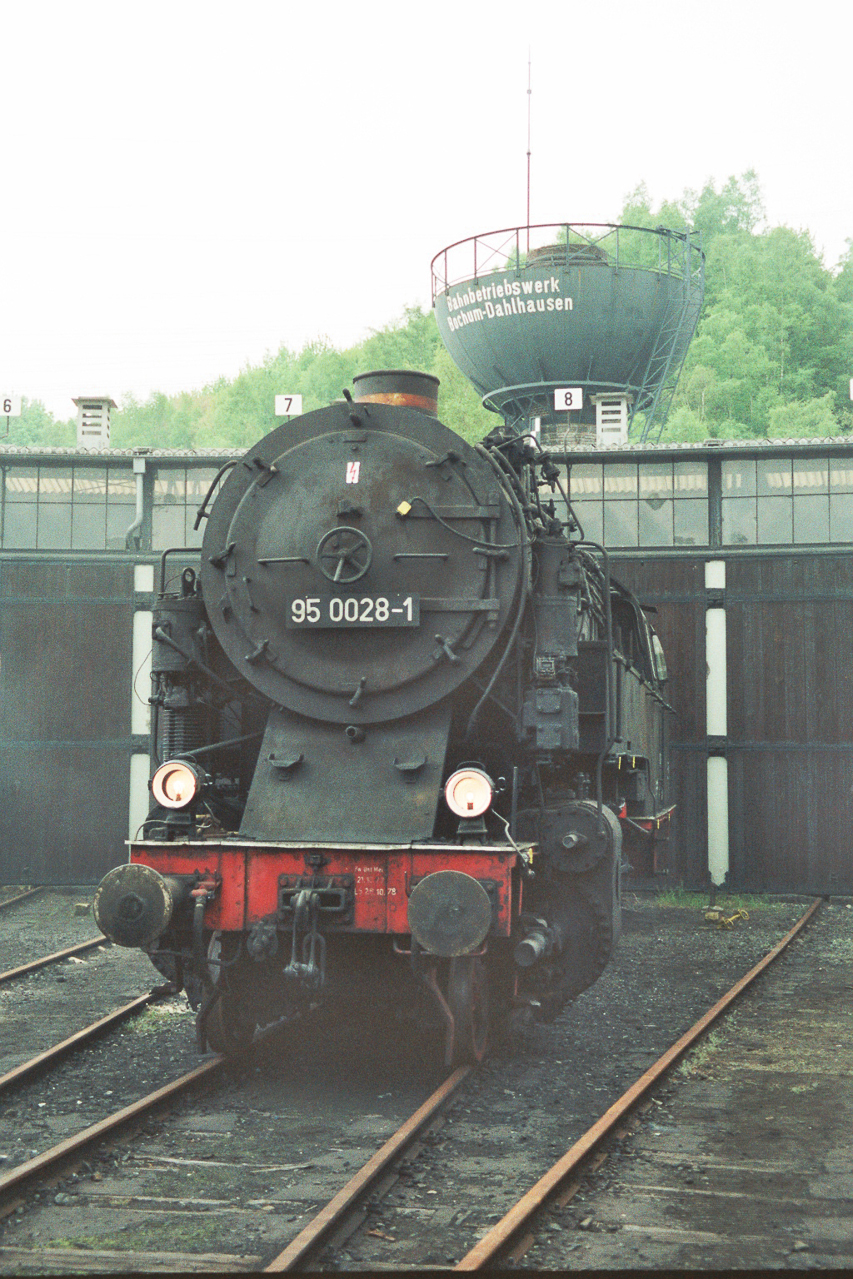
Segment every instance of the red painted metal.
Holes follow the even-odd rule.
[[[340,924],[340,931],[409,934],[407,901],[417,881],[439,869],[457,870],[494,884],[496,906],[495,935],[507,937],[520,908],[519,892],[512,875],[518,863],[518,853],[499,846],[418,845],[402,847],[363,845],[321,849],[289,845],[255,845],[225,844],[198,842],[165,844],[131,844],[131,862],[146,864],[164,875],[199,875],[205,882],[221,876],[221,888],[204,913],[207,926],[225,931],[243,931],[277,910],[279,876],[301,877],[312,874],[306,857],[321,850],[325,859],[320,877],[352,876],[354,883],[354,908],[352,924]]]

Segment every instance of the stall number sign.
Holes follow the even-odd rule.
[[[22,396],[2,396],[2,402],[0,402],[0,413],[8,417],[17,416],[21,416],[22,408]]]
[[[582,388],[561,388],[554,391],[554,408],[556,411],[577,410],[583,408],[583,393]]]
[[[303,398],[301,394],[295,394],[291,395],[284,394],[275,396],[275,416],[292,416],[302,414],[303,410],[302,404]]]

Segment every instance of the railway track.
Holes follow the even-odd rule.
[[[4,910],[39,895],[44,892],[44,887],[35,887],[5,898],[0,901],[0,911]]]
[[[457,1270],[493,1269],[508,1261],[519,1261],[535,1241],[533,1223],[552,1203],[565,1208],[582,1185],[581,1172],[596,1155],[605,1139],[628,1120],[630,1115],[682,1057],[689,1051],[805,928],[821,904],[816,900],[791,930],[645,1072],[500,1219],[453,1267]],[[366,1167],[334,1201],[335,1213],[325,1209],[303,1231],[299,1238],[264,1268],[269,1272],[314,1268],[334,1226],[340,1227],[339,1243],[356,1228],[355,1215],[364,1199],[378,1191],[390,1160],[383,1160],[374,1168]],[[384,1228],[362,1236],[362,1242],[372,1237],[393,1243],[395,1238]],[[399,1159],[405,1143],[389,1141]],[[435,1241],[431,1236],[425,1251],[433,1250]],[[376,1264],[381,1254],[370,1259]]]
[[[0,1095],[29,1077],[52,1066],[72,1052],[86,1046],[100,1035],[147,1008],[161,996],[162,992],[156,989],[150,993],[142,995],[60,1041],[0,1076]]]
[[[109,948],[113,944],[102,935],[30,961],[24,964],[0,973],[0,984],[4,984],[18,978],[23,977],[49,966],[80,955],[99,947]]]
[[[205,1222],[204,1246],[151,1253],[148,1269],[266,1269],[271,1272],[310,1268],[440,1265],[466,1269],[491,1268],[511,1260],[525,1264],[526,1250],[539,1247],[540,1227],[571,1204],[609,1134],[627,1132],[629,1112],[655,1105],[648,1098],[671,1068],[803,929],[818,908],[816,902],[796,926],[647,1071],[604,1114],[488,1231],[481,1227],[490,1192],[480,1184],[478,1211],[467,1210],[453,1166],[464,1124],[444,1110],[465,1108],[484,1073],[455,1072],[379,1149],[372,1148],[358,1173],[341,1178],[341,1140],[328,1133],[318,1142],[330,1156],[304,1160],[298,1115],[270,1114],[267,1151],[241,1147],[236,1141],[242,1084],[226,1083],[207,1098],[206,1106],[225,1107],[204,1118],[184,1117],[196,1137],[196,1129],[223,1133],[203,1148],[217,1156],[180,1144],[181,1155],[163,1155],[163,1135],[146,1151],[131,1145],[122,1148],[117,1167],[150,1178],[140,1190],[153,1189],[160,1174],[159,1194],[127,1195],[127,1179],[114,1191],[99,1177],[95,1187],[89,1184],[90,1171],[59,1195],[85,1202],[95,1190],[100,1204],[128,1204],[124,1214],[172,1215],[180,1204],[183,1221],[196,1217]],[[45,1152],[1,1178],[6,1214],[33,1200],[33,1184],[68,1176],[69,1162],[95,1167],[107,1129],[93,1124],[74,1143],[59,1143],[63,1164],[58,1173]],[[85,1242],[85,1252],[67,1248],[55,1264],[71,1269],[132,1269],[135,1253],[106,1245]],[[124,1124],[138,1122],[221,1068],[216,1058],[194,1080],[184,1077],[150,1095],[147,1109],[124,1117]],[[399,1202],[419,1161],[412,1146],[421,1142],[433,1168],[414,1180],[419,1200],[432,1206],[424,1209]],[[0,1241],[0,1269],[24,1268],[35,1250]],[[162,1184],[163,1169],[173,1178],[177,1170],[206,1175],[202,1199],[189,1197],[186,1182]],[[334,1164],[337,1183],[347,1182],[328,1203],[320,1192]],[[240,1235],[242,1248],[228,1247],[228,1233]],[[366,1142],[361,1131],[353,1137],[354,1150]],[[266,1231],[251,1224],[259,1218],[269,1224]],[[269,1246],[284,1234],[284,1248]],[[364,1108],[356,1097],[352,1114]],[[430,1180],[435,1169],[444,1182]],[[283,1214],[292,1206],[291,1225]],[[226,1141],[225,1120],[233,1130]],[[74,1212],[60,1203],[66,1218]],[[341,1248],[349,1248],[341,1265]]]

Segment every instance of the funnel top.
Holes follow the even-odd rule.
[[[437,408],[439,379],[433,375],[415,370],[376,370],[356,375],[352,378],[355,402],[391,404],[395,406],[415,408],[432,416],[437,416]]]

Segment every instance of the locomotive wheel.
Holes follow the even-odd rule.
[[[460,956],[451,958],[448,983],[448,1003],[454,1018],[455,1028],[452,1066],[482,1062],[488,1046],[489,1017],[488,974],[482,957]]]
[[[230,992],[222,990],[219,997],[215,999],[205,1018],[204,1032],[208,1045],[213,1051],[229,1057],[235,1057],[248,1051],[254,1035],[255,1025],[253,1021],[246,1021],[241,1015],[239,1000]],[[208,958],[211,962],[209,970],[213,982],[221,982],[222,936],[217,930],[211,937],[208,949]]]
[[[255,1026],[242,1020],[230,997],[224,994],[214,1002],[207,1015],[205,1026],[205,1032],[208,1044],[212,1051],[231,1058],[246,1053],[251,1047]]]

